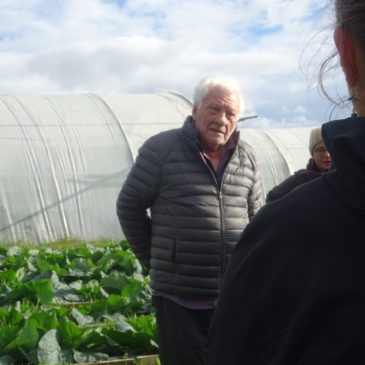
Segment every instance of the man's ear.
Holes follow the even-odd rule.
[[[336,26],[334,33],[334,41],[339,53],[340,59],[340,63],[342,67],[345,74],[348,85],[351,88],[355,87],[359,79],[359,71],[357,63],[357,59],[356,55],[358,50],[352,36],[341,26]]]

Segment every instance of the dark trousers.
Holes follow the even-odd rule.
[[[159,343],[159,352],[161,365],[207,365],[208,361],[207,345],[208,331],[214,313],[214,309],[200,310],[194,310],[183,307],[163,297],[155,296],[154,303],[156,310],[156,314]]]

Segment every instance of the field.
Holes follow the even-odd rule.
[[[126,241],[118,242],[105,241],[87,242],[72,240],[66,240],[35,246],[24,244],[0,244],[0,365],[41,364],[79,364],[113,360],[157,353],[155,318],[151,301],[151,291],[146,273],[131,251]]]

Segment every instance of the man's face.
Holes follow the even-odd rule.
[[[315,146],[313,150],[313,159],[316,165],[320,171],[327,171],[331,168],[332,164],[332,160],[331,157],[326,148],[324,142],[320,142],[315,145]]]
[[[240,101],[238,95],[235,94],[219,86],[213,86],[205,96],[199,105],[193,108],[192,116],[195,121],[195,126],[199,131],[201,140],[205,149],[212,151],[216,151],[221,147],[225,145],[235,129],[239,118]]]

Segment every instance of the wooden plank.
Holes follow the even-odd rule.
[[[98,362],[86,363],[81,363],[77,365],[158,365],[159,363],[158,359],[158,355],[146,355],[144,356],[140,356],[133,358],[120,359],[103,361]]]

